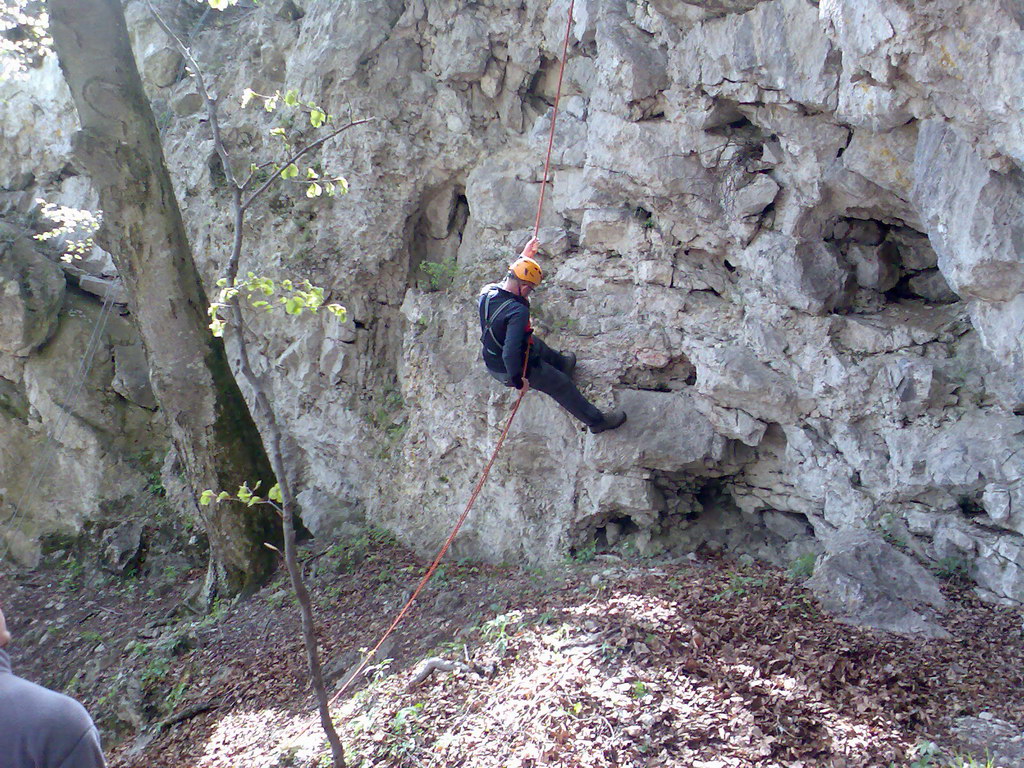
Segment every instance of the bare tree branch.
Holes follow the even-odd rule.
[[[227,181],[234,189],[239,186],[235,177],[226,148],[221,138],[216,99],[209,91],[205,83],[201,68],[188,47],[174,32],[156,10],[151,0],[146,0],[149,9],[157,23],[173,42],[188,64],[196,78],[199,90],[205,101],[216,150],[220,158]]]

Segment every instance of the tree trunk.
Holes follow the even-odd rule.
[[[51,32],[62,68],[83,126],[74,150],[97,188],[104,217],[101,241],[111,253],[129,294],[132,314],[148,353],[153,388],[169,426],[171,436],[196,499],[204,489],[235,491],[242,482],[263,481],[263,490],[273,485],[273,475],[259,434],[229,366],[223,343],[208,331],[207,300],[194,261],[164,158],[157,127],[136,67],[120,0],[48,0]],[[235,501],[196,508],[204,523],[211,549],[211,572],[221,590],[231,594],[248,591],[263,582],[273,570],[274,555],[263,542],[280,543],[281,531],[272,511],[263,506],[249,508]]]

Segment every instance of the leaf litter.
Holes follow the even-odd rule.
[[[351,765],[498,768],[554,766],[834,767],[909,765],[918,744],[933,740],[953,755],[960,747],[950,735],[956,717],[986,713],[1024,729],[1024,634],[1020,610],[983,603],[964,586],[945,587],[951,605],[943,620],[951,640],[910,639],[846,626],[821,613],[811,593],[778,569],[714,557],[663,563],[613,560],[531,571],[466,563],[445,564],[397,633],[390,649],[333,709]],[[216,620],[182,618],[176,593],[157,597],[114,590],[83,599],[71,593],[61,599],[59,585],[14,583],[8,613],[45,619],[56,614],[86,637],[94,625],[119,638],[98,666],[94,647],[68,636],[58,656],[26,650],[16,661],[17,673],[70,691],[87,705],[103,729],[112,768],[276,768],[325,764],[328,753],[308,690],[297,612],[280,577],[251,599],[230,605]],[[393,542],[379,535],[371,541],[304,552],[330,691],[336,690],[360,658],[357,650],[373,645],[422,572],[423,562]],[[187,638],[178,652],[168,653],[157,679],[142,683],[157,654],[120,652],[121,646],[162,648],[178,635]],[[98,667],[91,680],[79,673],[91,664]]]

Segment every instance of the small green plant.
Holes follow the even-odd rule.
[[[816,556],[812,553],[806,553],[793,560],[788,569],[788,574],[791,579],[803,581],[809,578],[813,575],[816,561]]]
[[[159,497],[164,497],[166,494],[166,490],[163,484],[161,475],[159,470],[148,473],[146,477],[145,491],[150,494]]]
[[[573,549],[571,553],[571,561],[578,564],[589,563],[595,559],[597,552],[597,545],[596,541],[592,540],[585,545]]]
[[[403,413],[405,408],[405,403],[401,392],[395,388],[389,386],[377,400],[376,406],[368,415],[368,422],[382,433],[382,441],[377,453],[378,458],[385,459],[389,458],[396,445],[401,441],[409,428],[409,424]]]
[[[83,563],[70,556],[62,562],[64,572],[60,579],[60,587],[65,590],[74,590],[81,586],[85,568]]]
[[[552,611],[546,611],[534,617],[533,624],[540,626],[545,626],[554,623],[555,615]]]
[[[418,737],[422,729],[421,720],[424,707],[424,703],[420,702],[398,710],[392,719],[388,729],[390,736],[387,745],[387,751],[391,757],[401,760],[408,758],[418,750]]]
[[[431,290],[442,290],[451,286],[454,282],[460,271],[455,258],[450,257],[437,261],[425,261],[421,263],[420,267],[428,279]]]
[[[100,633],[92,630],[85,630],[80,633],[81,640],[85,643],[93,646],[104,643],[104,638]]]
[[[956,556],[949,556],[939,559],[934,566],[934,571],[937,577],[950,583],[963,585],[970,582],[970,567],[968,563],[964,558]]]
[[[147,643],[143,641],[132,641],[125,649],[128,654],[133,657],[139,657],[144,656],[150,652],[151,646]]]
[[[188,688],[188,681],[183,679],[177,682],[168,693],[164,700],[163,705],[165,711],[169,713],[173,711],[184,698]]]
[[[200,629],[208,629],[214,626],[226,615],[228,609],[228,605],[222,598],[217,598],[210,607],[208,613],[194,624]]]
[[[562,713],[566,716],[574,719],[579,717],[583,709],[583,704],[580,702],[574,702],[567,708],[562,710]]]
[[[512,632],[522,624],[523,618],[522,612],[515,611],[501,614],[483,624],[480,629],[481,638],[486,642],[493,643],[495,651],[500,655],[504,654]]]
[[[747,576],[737,573],[733,573],[730,578],[729,583],[726,589],[714,596],[714,600],[718,601],[731,596],[743,597],[750,591],[764,586],[765,580],[759,577]]]
[[[936,743],[929,741],[921,741],[913,748],[915,760],[909,764],[909,768],[997,768],[994,759],[986,753],[986,758],[982,761],[968,755],[956,755],[952,757],[947,757],[943,755],[942,751]],[[890,764],[890,768],[895,768],[895,764]]]
[[[148,688],[153,684],[162,681],[167,674],[170,668],[170,662],[166,657],[160,656],[154,656],[148,663],[141,676],[141,681],[143,688]]]
[[[645,697],[651,693],[647,685],[642,680],[638,680],[633,683],[630,692],[630,696],[635,699],[640,699]]]

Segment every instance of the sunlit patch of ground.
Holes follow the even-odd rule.
[[[927,739],[955,748],[949,735],[954,717],[985,712],[1024,728],[1024,642],[1019,611],[982,604],[965,591],[950,590],[951,608],[944,621],[952,640],[911,640],[856,629],[830,621],[802,587],[777,570],[713,559],[651,567],[638,563],[569,564],[542,574],[467,564],[449,564],[427,590],[397,634],[377,677],[341,699],[333,709],[351,765],[485,768],[691,766],[707,768],[873,768],[908,764],[915,746]],[[127,659],[142,676],[159,660],[167,669],[142,688],[143,711],[150,714],[149,743],[129,735],[111,747],[111,768],[281,768],[325,763],[328,751],[308,690],[298,617],[280,579],[249,601],[229,606],[217,620],[188,624],[194,644],[165,658],[158,656],[166,633],[185,631],[171,619],[152,630],[151,615],[167,615],[168,600],[147,606],[144,591],[90,610],[82,601],[62,600],[68,611],[85,605],[87,622],[118,620],[124,647],[145,643],[148,653]],[[358,657],[353,650],[373,644],[419,576],[423,565],[391,541],[371,541],[304,555],[332,692]],[[113,712],[110,695],[131,697],[132,686],[103,690],[104,677],[97,674],[95,688],[79,687],[75,694],[97,713]],[[410,688],[420,661],[431,656],[461,662],[454,672],[438,672]],[[52,597],[42,585],[15,598]],[[161,730],[153,725],[169,714],[186,715]],[[76,659],[71,651],[45,658]]]

